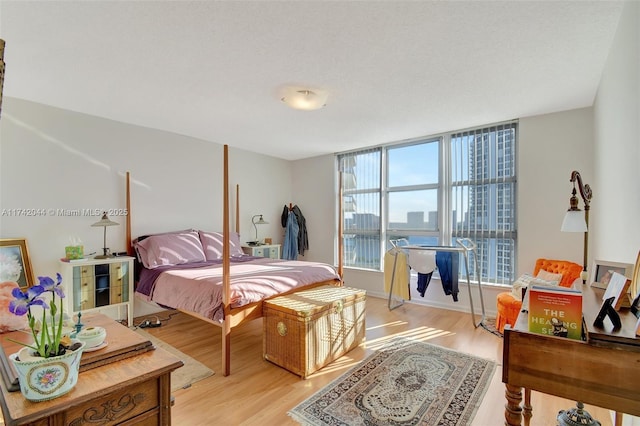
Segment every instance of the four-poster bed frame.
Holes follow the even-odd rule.
[[[223,157],[223,226],[222,293],[222,299],[224,314],[223,322],[218,322],[194,312],[178,309],[180,311],[218,326],[222,329],[221,341],[222,345],[222,362],[223,376],[230,375],[230,355],[231,329],[245,322],[263,317],[263,300],[239,307],[232,307],[230,298],[231,294],[230,277],[230,240],[229,209],[228,146],[224,144]],[[130,173],[126,172],[126,205],[128,213],[126,224],[127,254],[135,256],[131,231],[131,212]],[[339,256],[337,272],[341,280],[324,281],[297,287],[287,292],[278,294],[277,296],[328,284],[342,285],[342,241],[339,237]],[[236,206],[235,231],[239,234],[239,186],[236,185]],[[340,222],[339,229],[340,235],[342,227]],[[342,205],[340,200],[340,211]]]

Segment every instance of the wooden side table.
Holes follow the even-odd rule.
[[[183,365],[182,361],[160,348],[155,348],[141,336],[102,314],[82,316],[84,325],[104,327],[107,331],[106,347],[98,351],[83,353],[78,382],[71,392],[53,400],[35,403],[25,399],[19,391],[10,392],[6,383],[0,382],[0,403],[6,425],[78,425],[90,424],[113,425],[118,424],[171,425],[171,372]],[[0,335],[0,344],[6,355],[16,352],[20,346],[6,339],[11,338],[31,339],[26,332],[13,332]]]

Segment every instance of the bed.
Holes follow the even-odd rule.
[[[145,300],[189,314],[222,328],[222,369],[225,376],[230,375],[230,342],[231,330],[244,322],[263,317],[263,301],[278,296],[326,284],[342,285],[342,264],[341,259],[337,269],[330,265],[316,262],[285,260],[253,257],[242,253],[239,238],[238,204],[236,207],[236,231],[231,233],[229,224],[228,146],[224,145],[223,230],[218,232],[190,229],[143,236],[132,239],[131,227],[130,176],[126,173],[126,193],[128,214],[126,224],[126,235],[129,254],[136,257],[140,268],[136,275],[136,294]]]

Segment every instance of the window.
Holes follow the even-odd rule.
[[[452,134],[450,139],[452,164],[451,173],[451,207],[456,219],[452,228],[452,238],[468,238],[475,242],[483,282],[509,284],[514,281],[516,232],[515,209],[515,159],[516,125],[511,123],[505,125],[488,127]],[[471,258],[470,270],[475,274],[475,259]]]
[[[380,189],[382,168],[382,152],[381,148],[376,148],[339,156],[339,169],[342,173],[343,209],[343,230],[344,266],[360,267],[370,269],[380,269],[381,253],[380,239],[381,231],[381,193]]]
[[[409,144],[391,146],[386,149],[387,157],[387,183],[384,189],[386,196],[388,216],[386,231],[386,241],[392,240],[405,239],[411,244],[436,245],[439,241],[440,218],[438,214],[439,210],[439,202],[440,138],[416,141]]]
[[[454,245],[456,238],[468,238],[476,243],[478,259],[470,258],[471,278],[475,279],[475,262],[477,261],[483,282],[511,283],[514,279],[516,236],[515,206],[516,172],[515,167],[516,123],[491,126],[338,155],[338,166],[342,176],[344,247],[344,266],[380,270],[384,251],[390,247],[389,240],[404,238],[411,244],[434,245]]]

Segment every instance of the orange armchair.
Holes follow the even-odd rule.
[[[559,285],[565,287],[570,287],[576,279],[580,277],[583,269],[582,266],[572,262],[561,260],[555,260],[539,258],[536,262],[533,274],[535,277],[541,269],[551,273],[561,274],[562,278]],[[497,306],[496,327],[502,333],[506,324],[514,325],[522,306],[522,301],[514,297],[511,292],[504,292],[497,295]]]

